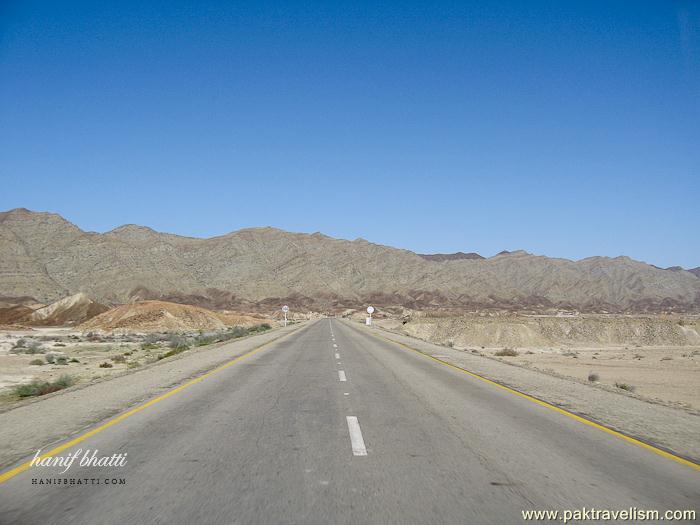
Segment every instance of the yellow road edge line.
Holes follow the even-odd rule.
[[[700,471],[700,465],[694,462],[659,448],[595,422],[580,416],[562,408],[504,385],[473,372],[413,348],[403,343],[369,332],[369,334],[375,337],[394,344],[415,353],[444,365],[479,380],[559,413],[586,425],[592,427],[663,457],[694,469]]]
[[[49,451],[39,456],[38,461],[48,456],[54,456],[63,451],[74,446],[91,437],[111,427],[133,415],[138,413],[172,396],[237,363],[261,351],[272,344],[280,341],[296,332],[296,329],[288,334],[282,335],[257,347],[252,350],[217,367],[179,386],[172,389],[167,392],[136,407],[77,437],[56,447]],[[33,461],[29,461],[0,474],[0,484],[29,469]]]

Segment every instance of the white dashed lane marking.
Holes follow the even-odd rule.
[[[346,416],[350,436],[353,455],[358,456],[367,456],[367,451],[358,420],[356,416]]]
[[[341,370],[338,371],[339,381],[343,382],[347,381],[345,371]]]

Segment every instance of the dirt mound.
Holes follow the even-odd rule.
[[[196,306],[173,303],[162,301],[143,301],[116,307],[95,317],[84,323],[78,327],[84,330],[115,331],[177,331],[210,330],[224,329],[230,326],[250,326],[263,323],[262,319],[229,312],[217,312]]]
[[[83,322],[110,309],[106,306],[98,303],[89,298],[85,293],[79,293],[74,295],[67,297],[32,312],[25,321],[29,324],[41,326],[51,326],[74,325]]]
[[[24,302],[0,308],[0,325],[25,326],[29,325],[38,326],[61,326],[78,324],[108,310],[109,308],[93,301],[87,295],[80,293],[65,298],[48,305],[37,304],[31,297]]]
[[[17,305],[4,308],[0,308],[0,324],[7,325],[11,325],[21,323],[29,317],[33,312],[35,311],[28,307],[23,305]]]

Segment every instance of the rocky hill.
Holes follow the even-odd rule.
[[[139,299],[157,299],[222,308],[266,309],[287,301],[293,308],[322,310],[359,307],[370,302],[380,306],[483,308],[501,308],[535,310],[572,309],[583,311],[621,311],[700,310],[700,280],[690,272],[665,270],[625,257],[592,257],[578,261],[535,256],[522,251],[507,252],[485,259],[466,257],[429,259],[409,251],[373,244],[361,239],[350,241],[331,238],[321,234],[296,234],[272,228],[247,229],[208,239],[191,238],[157,232],[143,226],[127,225],[105,233],[86,232],[57,215],[18,209],[0,213],[0,297],[30,297],[44,304],[82,291],[100,303],[124,303]]]
[[[119,306],[105,312],[83,323],[80,328],[84,330],[115,331],[113,330],[132,331],[220,330],[232,326],[251,326],[264,323],[262,319],[230,313],[217,312],[195,306],[178,304],[161,301],[144,301]]]
[[[60,326],[74,324],[79,324],[110,309],[106,306],[98,303],[89,298],[85,293],[78,293],[71,296],[61,299],[42,308],[36,310],[28,317],[27,324],[46,326]]]
[[[19,324],[29,326],[58,326],[75,325],[85,321],[110,309],[109,308],[92,300],[85,293],[78,293],[54,302],[48,305],[28,305],[19,303],[8,307],[0,307],[0,324],[6,325],[13,324]]]

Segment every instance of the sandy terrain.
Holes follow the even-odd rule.
[[[67,328],[36,328],[31,331],[16,330],[0,332],[0,402],[16,400],[8,395],[9,387],[28,382],[33,379],[49,381],[57,379],[61,374],[69,374],[79,382],[83,382],[120,373],[130,367],[134,368],[155,360],[158,351],[165,346],[163,342],[154,345],[148,349],[142,349],[145,339],[144,335],[112,336],[92,336]],[[13,353],[12,348],[21,340],[40,345],[36,354]],[[112,366],[99,367],[105,363]],[[43,362],[40,366],[32,362]],[[50,364],[46,359],[55,361]]]
[[[124,373],[129,370],[134,370],[157,361],[183,341],[193,348],[200,348],[216,339],[231,334],[225,325],[221,330],[168,333],[151,333],[121,332],[109,333],[85,332],[69,328],[35,328],[31,330],[0,331],[0,405],[19,401],[13,387],[35,380],[44,381],[54,381],[64,374],[70,375],[78,384]]]
[[[518,357],[496,357],[499,359],[537,370],[586,381],[597,376],[596,384],[619,388],[614,385],[628,385],[639,396],[656,401],[673,404],[700,411],[700,346],[698,347],[668,347],[616,348],[585,348],[574,351],[541,351],[523,349]],[[490,349],[489,353],[495,354],[498,350]]]
[[[34,312],[43,312],[41,319],[52,323],[68,319],[73,322],[88,317],[93,317],[77,327],[27,327],[6,325],[0,326],[0,403],[15,402],[12,387],[35,380],[52,382],[66,373],[79,383],[110,376],[151,363],[170,350],[175,336],[164,332],[181,333],[192,345],[196,336],[223,334],[232,326],[249,327],[265,324],[266,319],[228,311],[220,312],[189,305],[183,305],[160,301],[147,301],[123,305],[111,309],[99,308],[84,294],[76,294]]]
[[[414,314],[403,319],[380,319],[376,322],[384,328],[424,340],[550,374],[588,382],[597,387],[616,390],[649,400],[693,410],[700,411],[700,337],[698,333],[698,318],[694,316],[580,316],[576,317],[536,316],[458,316],[445,317]],[[505,349],[515,351],[516,356],[498,356]]]

